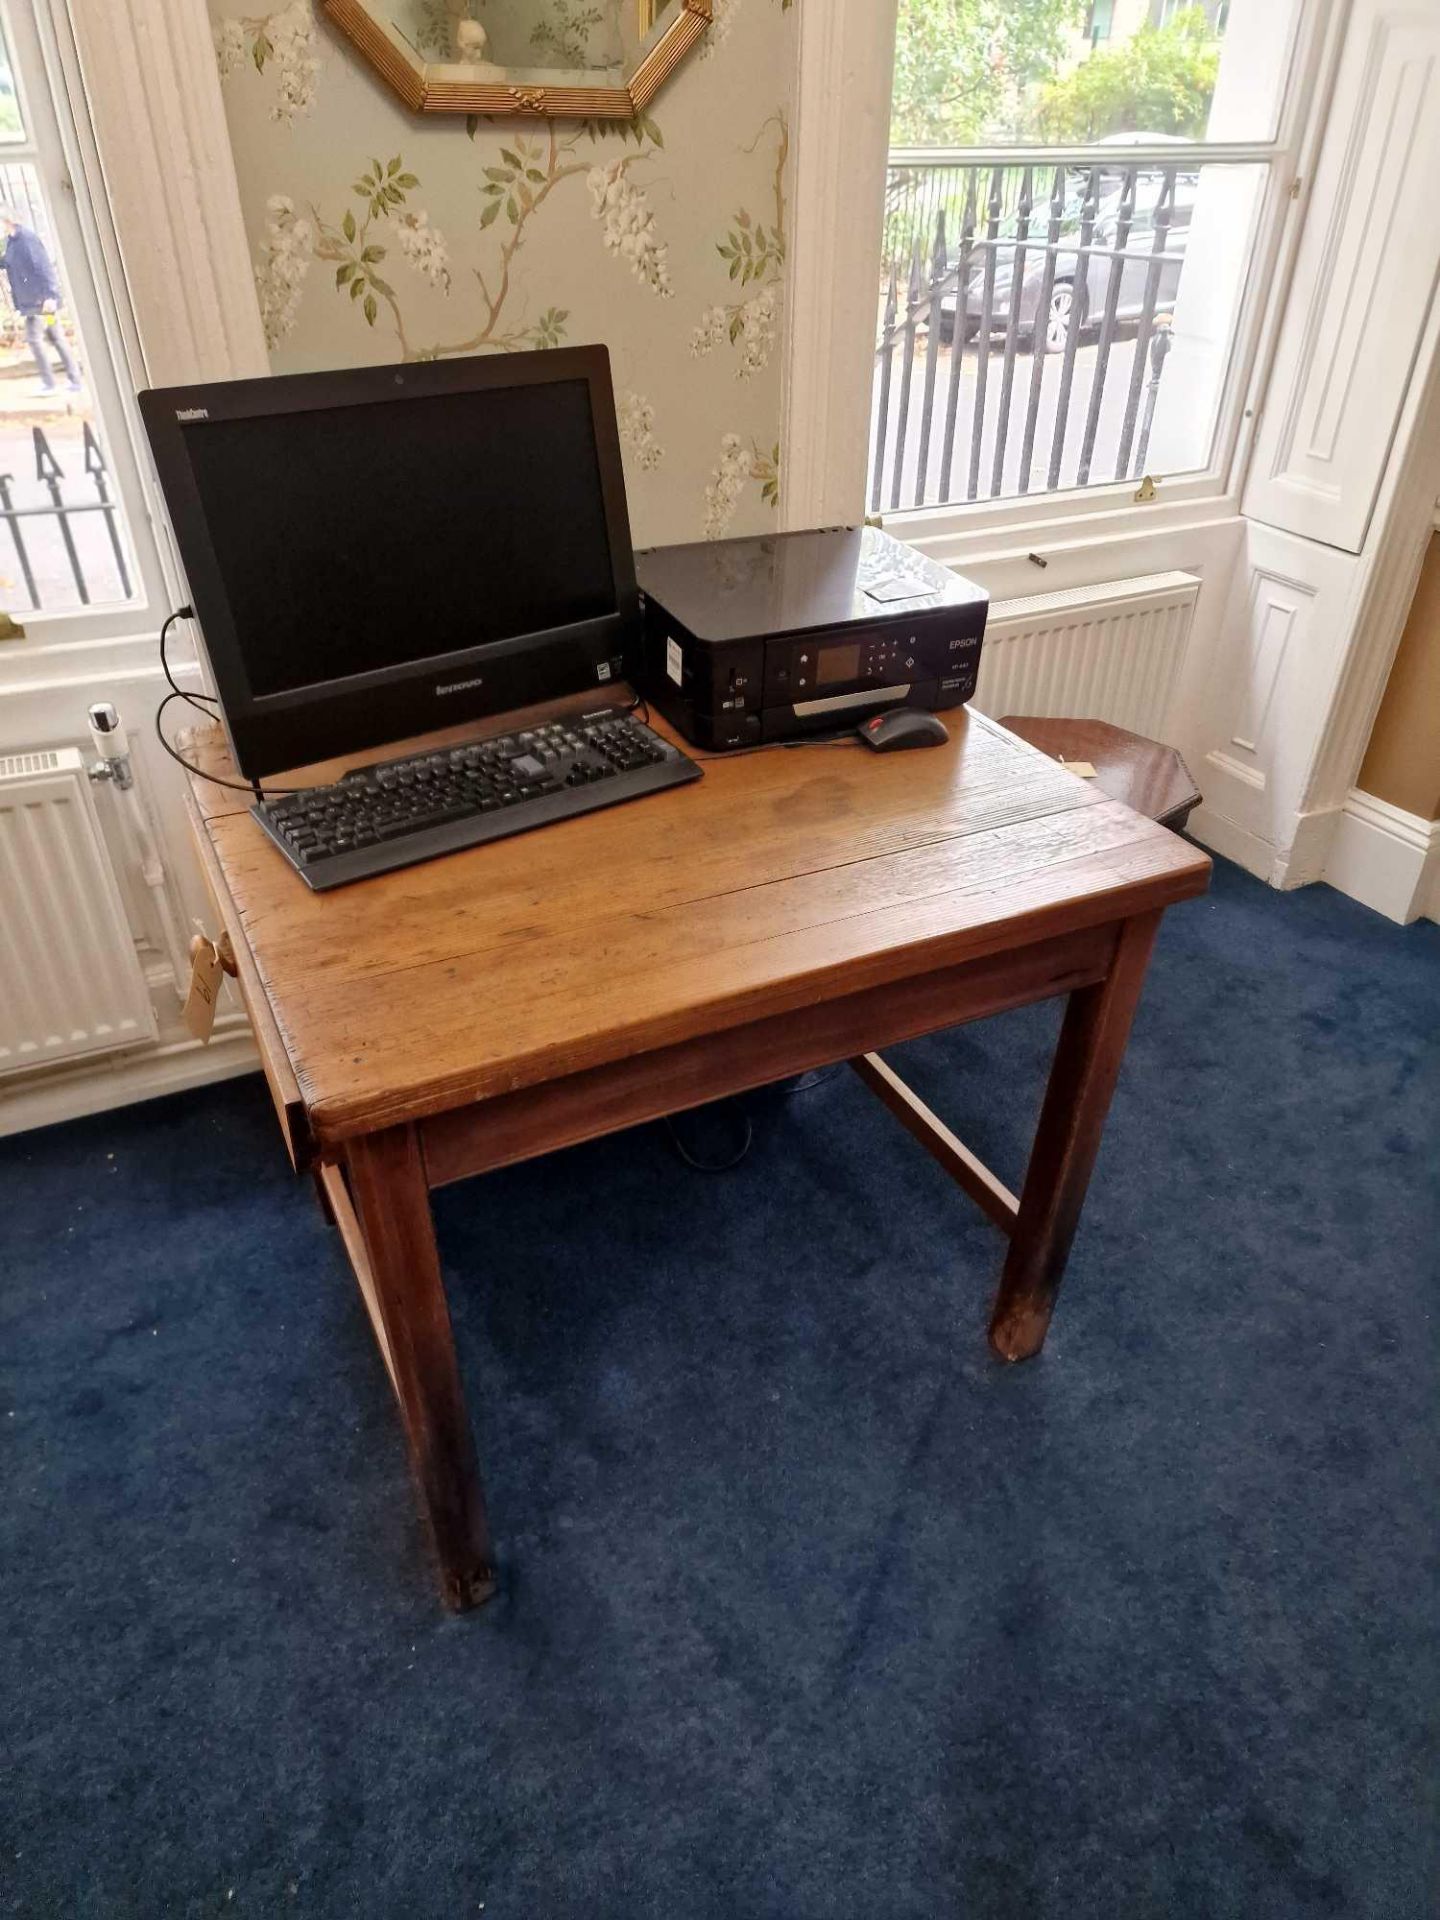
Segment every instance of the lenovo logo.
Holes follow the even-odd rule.
[[[208,409],[201,407],[196,408],[177,409],[175,415],[177,422],[186,423],[209,419]]]
[[[473,678],[446,685],[437,685],[435,691],[438,696],[445,696],[480,687],[485,683],[482,675]]]

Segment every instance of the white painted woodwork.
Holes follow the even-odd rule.
[[[1167,738],[1172,699],[1184,661],[1202,581],[1192,574],[1171,572],[993,603],[987,629],[974,704],[991,716],[1083,717],[1103,720],[1153,738]]]
[[[122,898],[100,830],[81,753],[69,748],[0,757],[0,897],[6,904],[0,919],[0,1076],[155,1041],[158,1027]]]
[[[135,323],[144,377],[152,384],[175,384],[269,373],[207,9],[193,0],[68,0],[68,11],[98,158]]]
[[[1225,614],[1209,662],[1203,734],[1207,744],[1201,763],[1191,765],[1206,800],[1196,819],[1199,837],[1235,858],[1234,835],[1247,836],[1256,850],[1241,862],[1279,883],[1293,842],[1310,762],[1345,655],[1348,607],[1358,564],[1353,558],[1265,526],[1250,524],[1234,575]]]
[[[781,512],[784,526],[793,529],[856,523],[864,516],[875,329],[898,0],[824,0],[824,5],[800,5],[797,31],[799,68],[792,150],[793,232],[789,250],[783,384]]]
[[[1440,223],[1435,214],[1435,182],[1440,176],[1440,6],[1433,0],[1355,0],[1331,109],[1244,503],[1247,516],[1350,552],[1359,552],[1364,544],[1415,366],[1418,345],[1440,270]]]
[[[243,1012],[231,1009],[219,1016],[210,1044],[204,1047],[189,1038],[81,1060],[50,1072],[12,1075],[0,1083],[0,1137],[116,1109],[132,1103],[181,1092],[256,1071],[258,1064],[249,1025]]]
[[[1292,861],[1288,883],[1296,885],[1321,877],[1327,864],[1328,842],[1359,771],[1419,579],[1433,527],[1433,504],[1440,495],[1440,301],[1435,301],[1420,339],[1416,367],[1355,586],[1345,611],[1344,656],[1324,719],[1313,738],[1297,833],[1301,858]]]
[[[1329,852],[1324,877],[1327,883],[1402,926],[1425,916],[1436,918],[1440,897],[1440,822],[1428,822],[1359,789],[1352,791],[1341,814]]]

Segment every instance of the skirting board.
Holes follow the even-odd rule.
[[[104,1062],[91,1062],[61,1074],[48,1074],[29,1083],[19,1078],[0,1089],[0,1137],[59,1123],[259,1070],[260,1063],[248,1023],[241,1018],[217,1033],[208,1046],[189,1040]]]
[[[1271,842],[1202,804],[1192,814],[1187,824],[1187,834],[1209,850],[1231,861],[1246,871],[1272,885],[1279,885],[1276,849]]]
[[[1428,822],[1357,788],[1350,793],[1339,820],[1323,876],[1331,886],[1404,926],[1422,917],[1440,918],[1440,822]]]

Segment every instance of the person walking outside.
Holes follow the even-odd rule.
[[[63,297],[55,265],[39,236],[12,207],[0,205],[0,235],[5,239],[0,264],[7,276],[14,307],[24,321],[25,333],[45,392],[55,391],[56,381],[46,350],[46,340],[55,351],[72,393],[82,390],[81,372],[58,324]]]

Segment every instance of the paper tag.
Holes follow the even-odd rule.
[[[1062,758],[1061,763],[1066,770],[1082,778],[1089,779],[1096,778],[1096,767],[1088,761],[1067,761]]]
[[[224,970],[220,955],[214,943],[204,936],[197,936],[191,943],[192,970],[183,1015],[186,1025],[192,1036],[203,1043],[210,1040],[216,1013],[216,1004]]]
[[[666,662],[668,675],[677,686],[682,684],[683,657],[681,647],[672,636],[666,640]]]

